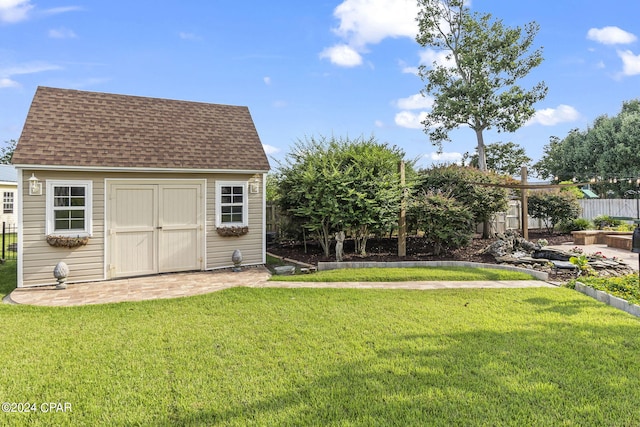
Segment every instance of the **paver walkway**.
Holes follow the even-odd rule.
[[[411,289],[423,290],[453,288],[492,288],[555,287],[551,283],[533,280],[513,281],[424,282],[342,282],[328,283],[267,281],[270,275],[267,269],[262,267],[247,268],[238,273],[228,271],[176,273],[109,281],[75,284],[69,284],[66,290],[58,290],[53,286],[22,288],[16,289],[9,294],[6,302],[40,306],[73,306],[181,297],[204,294],[238,286],[253,287],[316,288]]]

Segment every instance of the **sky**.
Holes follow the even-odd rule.
[[[366,0],[241,2],[234,0],[182,1],[144,0],[76,1],[72,0],[0,0],[0,143],[19,138],[36,87],[44,86],[212,103],[248,106],[272,166],[276,168],[297,141],[313,137],[370,138],[403,148],[408,159],[418,159],[418,166],[459,161],[463,153],[476,150],[476,134],[466,126],[454,131],[440,151],[431,144],[419,121],[431,109],[432,99],[419,94],[425,83],[417,76],[417,66],[439,60],[438,52],[423,48],[416,42],[418,6],[416,0]],[[473,12],[490,13],[508,26],[522,26],[533,20],[541,26],[533,46],[543,48],[544,61],[520,82],[526,89],[543,80],[549,88],[547,97],[535,105],[536,115],[515,133],[485,132],[485,143],[512,141],[520,145],[535,162],[541,158],[551,136],[564,138],[572,128],[587,129],[599,115],[617,115],[623,102],[640,97],[640,0],[556,0],[552,1],[472,0],[469,4]]]

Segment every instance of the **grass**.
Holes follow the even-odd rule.
[[[574,287],[576,280],[595,289],[606,292],[610,294],[626,300],[630,303],[640,305],[640,287],[638,274],[632,274],[624,276],[607,278],[588,276],[582,276],[578,279],[574,280],[569,283],[569,287]]]
[[[0,264],[0,299],[11,292],[12,290],[16,288],[17,282],[17,260],[7,260],[4,264]]]
[[[220,425],[224,426],[321,425],[359,426],[364,425],[555,425],[640,425],[640,375],[639,320],[567,288],[415,291],[335,289],[281,289],[235,288],[207,295],[179,299],[61,308],[0,305],[3,330],[0,348],[0,398],[2,402],[71,403],[71,413],[0,413],[0,425],[29,426],[70,425]]]
[[[312,274],[289,276],[272,276],[270,280],[275,281],[335,282],[346,282],[350,281],[359,282],[414,281],[469,281],[478,280],[482,281],[491,280],[536,280],[532,276],[526,273],[513,271],[489,268],[453,267],[410,267],[406,268],[376,268],[342,269],[323,271]]]

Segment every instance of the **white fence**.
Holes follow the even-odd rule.
[[[600,215],[607,215],[613,217],[619,217],[640,218],[640,199],[580,199],[579,203],[581,207],[581,213],[580,217],[591,220]],[[491,225],[492,226],[491,233],[503,233],[507,230],[512,229],[521,229],[520,215],[521,211],[521,202],[513,200],[509,202],[508,212],[497,213]],[[544,221],[528,216],[528,228],[533,229],[546,228]],[[479,225],[478,231],[482,231],[482,225]]]
[[[640,199],[583,199],[579,201],[582,210],[581,217],[591,220],[597,216],[602,215],[607,215],[613,217],[621,217],[640,218]]]

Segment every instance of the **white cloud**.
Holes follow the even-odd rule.
[[[16,75],[30,74],[35,73],[47,71],[58,70],[62,68],[59,66],[43,62],[31,62],[1,69],[0,70],[0,77],[4,77]]]
[[[31,63],[27,63],[0,69],[0,88],[18,87],[21,85],[16,81],[11,78],[16,75],[21,75],[30,74],[48,71],[61,70],[60,66],[55,65],[42,62],[33,62]]]
[[[263,80],[266,86],[267,85],[271,85],[272,82],[271,77],[267,76],[266,75],[263,79]]]
[[[11,23],[19,22],[27,19],[30,10],[35,6],[31,5],[30,0],[0,0],[0,22]]]
[[[41,13],[45,15],[53,15],[70,12],[85,10],[81,7],[77,6],[67,6],[65,7],[59,7],[47,9],[42,11]]]
[[[334,15],[340,22],[334,32],[344,39],[349,41],[352,46],[363,47],[369,44],[376,44],[388,37],[404,37],[415,38],[418,29],[416,19],[419,9],[415,0],[344,0],[334,11]]]
[[[374,123],[375,127],[379,128],[383,128],[384,126],[384,122],[380,120],[374,120],[376,121]]]
[[[425,127],[421,122],[426,118],[427,112],[416,113],[409,111],[401,111],[395,115],[395,119],[394,120],[396,125],[404,128],[415,129],[421,129]]]
[[[63,39],[73,38],[77,37],[74,31],[71,30],[63,27],[61,27],[61,28],[49,30],[48,34],[50,38]]]
[[[636,75],[640,74],[640,55],[636,55],[628,50],[623,51],[618,51],[618,56],[622,59],[623,63],[623,74],[629,76]]]
[[[281,151],[280,149],[273,146],[267,144],[263,144],[263,148],[266,154],[268,155],[272,155],[277,153]]]
[[[555,108],[548,108],[537,111],[534,115],[525,125],[526,126],[537,124],[544,126],[553,126],[562,123],[577,121],[580,117],[579,112],[572,106],[562,104]]]
[[[614,26],[609,26],[598,29],[599,28],[592,28],[588,30],[587,37],[589,39],[604,44],[628,44],[637,40],[637,37],[633,34]]]
[[[433,152],[426,154],[422,157],[429,160],[433,162],[439,162],[456,163],[460,162],[463,156],[461,153],[455,152],[444,152],[440,153],[436,152]]]
[[[37,9],[31,2],[31,0],[0,0],[0,22],[9,23],[15,23],[29,19],[31,17],[31,13],[33,12],[41,16],[55,15],[68,12],[83,10],[83,8],[78,6],[70,6],[58,7],[47,9]]]
[[[195,41],[201,41],[202,39],[201,37],[194,33],[185,32],[181,32],[177,35],[179,35],[180,39],[184,40]]]
[[[419,70],[417,66],[406,66],[402,68],[402,73],[407,74],[412,74],[417,76],[419,72]]]
[[[335,65],[346,67],[353,67],[361,65],[363,61],[362,56],[355,50],[349,46],[342,44],[344,45],[336,45],[332,47],[324,49],[320,54],[321,59],[327,58]]]
[[[19,83],[9,78],[0,78],[0,88],[7,88],[14,87],[18,87],[20,86]]]
[[[367,45],[376,44],[387,38],[407,37],[413,39],[416,35],[418,29],[416,19],[419,9],[415,0],[345,0],[334,9],[334,17],[339,20],[339,25],[332,31],[342,39],[342,44],[324,50],[319,57],[330,59],[332,63],[340,66],[351,67],[363,64],[361,54],[367,52]]]
[[[434,99],[428,96],[424,96],[419,93],[406,98],[398,99],[395,103],[398,109],[405,110],[431,109],[434,103]]]
[[[450,67],[454,66],[454,62],[452,58],[447,59],[447,52],[441,51],[436,51],[432,49],[426,49],[420,52],[420,64],[430,67],[434,64]]]

